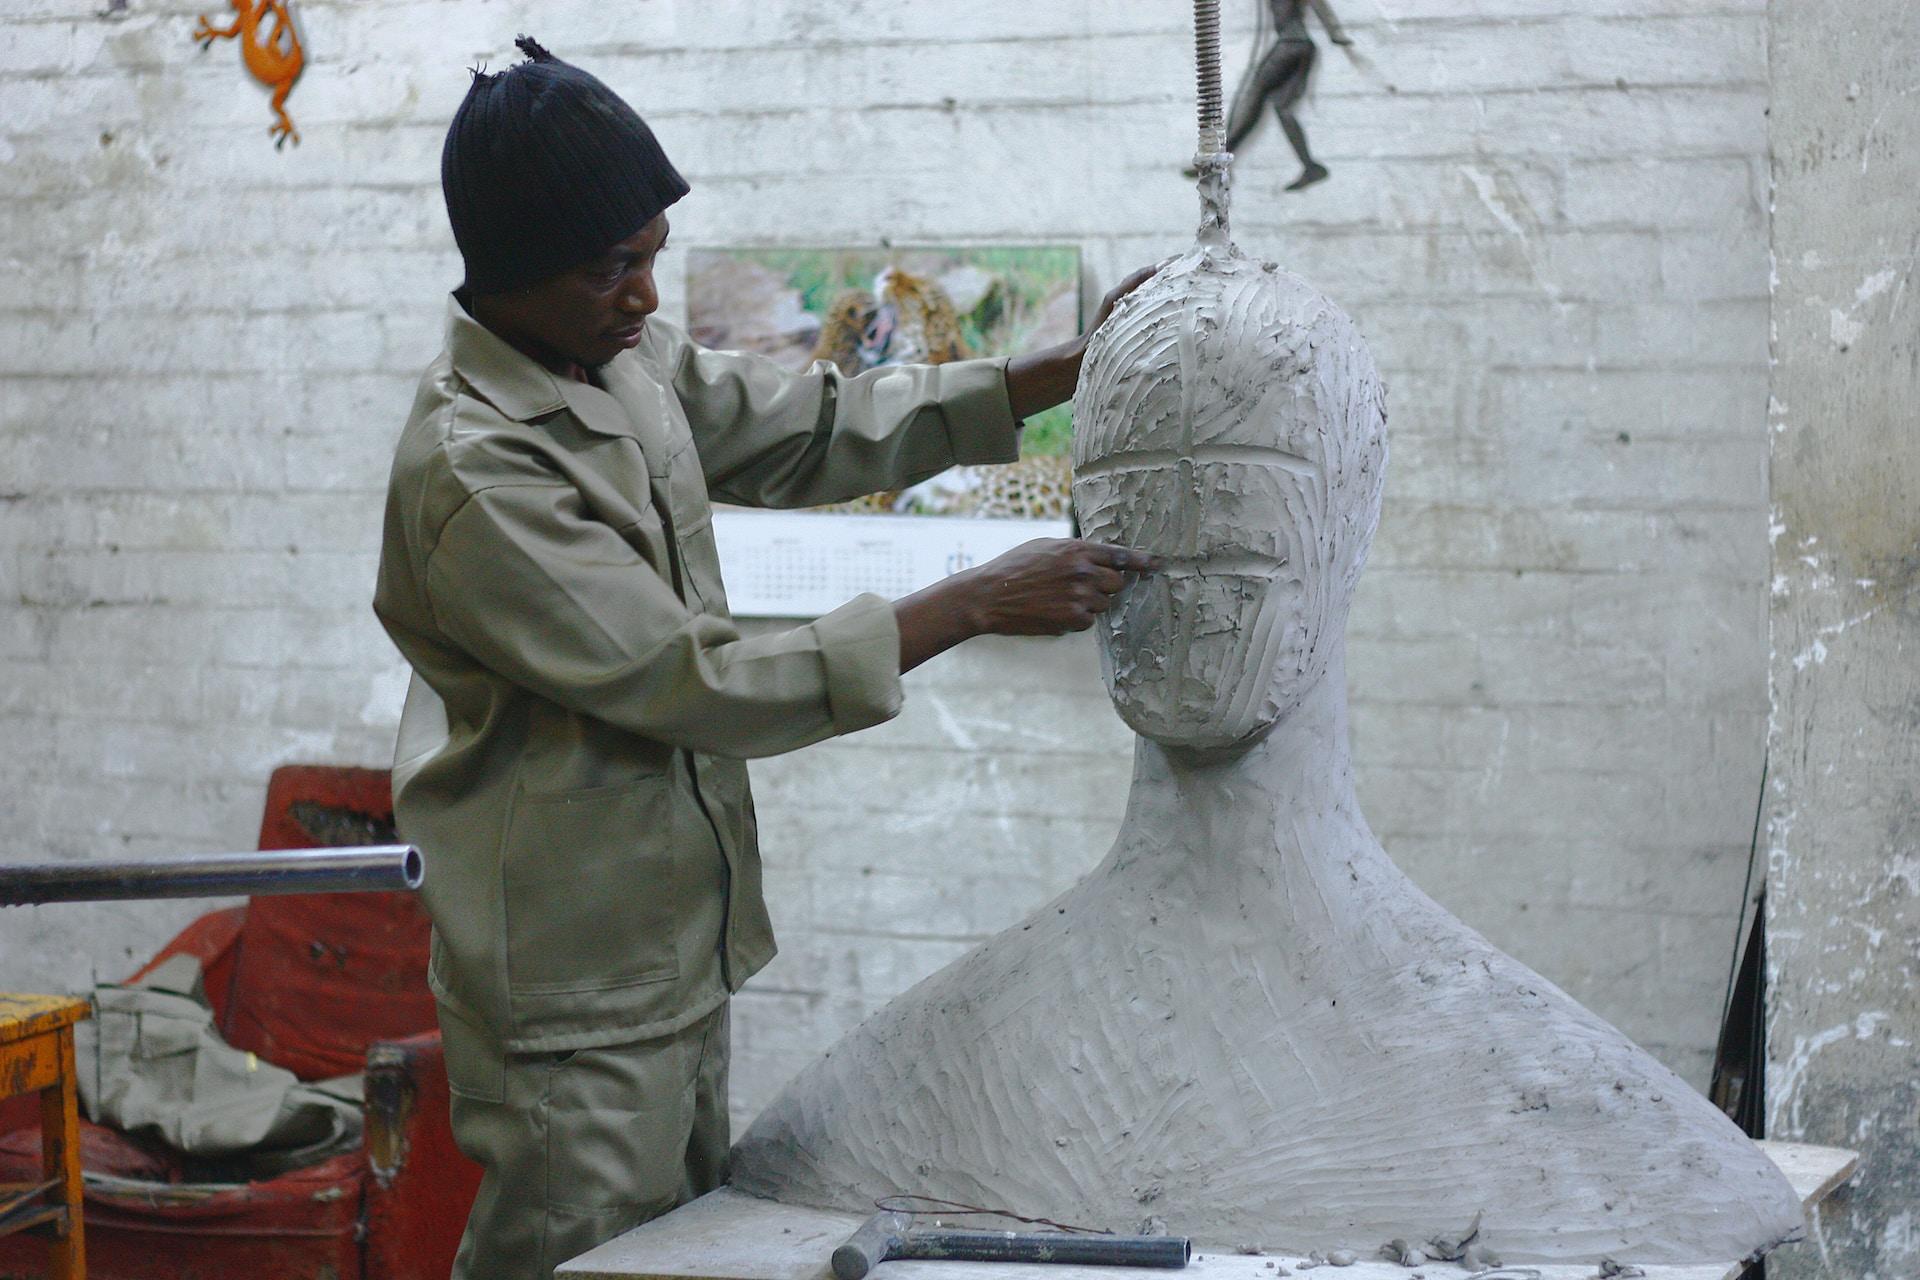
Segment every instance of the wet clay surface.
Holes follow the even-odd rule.
[[[1122,1232],[1156,1217],[1175,1233],[1273,1251],[1377,1258],[1383,1246],[1482,1261],[1709,1263],[1764,1251],[1801,1231],[1801,1204],[1778,1169],[1713,1106],[1626,1037],[1440,908],[1394,866],[1368,828],[1353,792],[1343,654],[1347,607],[1377,521],[1386,459],[1384,389],[1353,321],[1305,281],[1239,253],[1227,237],[1225,174],[1203,166],[1200,241],[1125,300],[1094,338],[1076,397],[1076,504],[1086,536],[1150,549],[1167,567],[1131,586],[1101,627],[1103,668],[1118,712],[1140,736],[1125,825],[1108,858],[1075,888],[895,1000],[802,1073],[754,1124],[734,1152],[734,1186],[755,1195],[854,1212],[893,1192],[920,1193]]]

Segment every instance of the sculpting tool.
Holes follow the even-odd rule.
[[[1189,1238],[1168,1236],[1127,1236],[1090,1233],[1043,1232],[1029,1233],[912,1228],[909,1214],[882,1210],[869,1219],[832,1254],[832,1269],[838,1280],[862,1280],[880,1262],[897,1259],[1040,1263],[1145,1267],[1177,1269],[1185,1268],[1192,1252]]]

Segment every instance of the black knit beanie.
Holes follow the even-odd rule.
[[[614,92],[594,76],[557,58],[523,35],[515,42],[529,60],[496,75],[478,71],[448,130],[442,153],[442,185],[450,222],[465,265],[465,290],[476,295],[499,293],[538,282],[587,261],[632,235],[690,190],[642,119]]]

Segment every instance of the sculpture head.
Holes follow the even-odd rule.
[[[1134,581],[1099,624],[1103,671],[1119,715],[1138,733],[1163,745],[1201,753],[1227,752],[1253,744],[1289,713],[1325,671],[1329,654],[1343,639],[1348,606],[1378,518],[1386,454],[1384,392],[1368,348],[1347,314],[1303,281],[1244,256],[1195,252],[1171,263],[1123,301],[1092,339],[1075,399],[1074,500],[1084,537],[1141,548],[1164,558],[1165,569]]]

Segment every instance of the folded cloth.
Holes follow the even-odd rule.
[[[177,954],[136,983],[96,986],[93,1019],[76,1025],[78,1093],[88,1119],[134,1135],[151,1136],[186,1154],[231,1160],[252,1177],[266,1177],[315,1162],[359,1145],[362,1132],[362,1078],[359,1074],[311,1083],[300,1082],[292,1073],[226,1043],[214,1026],[197,957]]]

